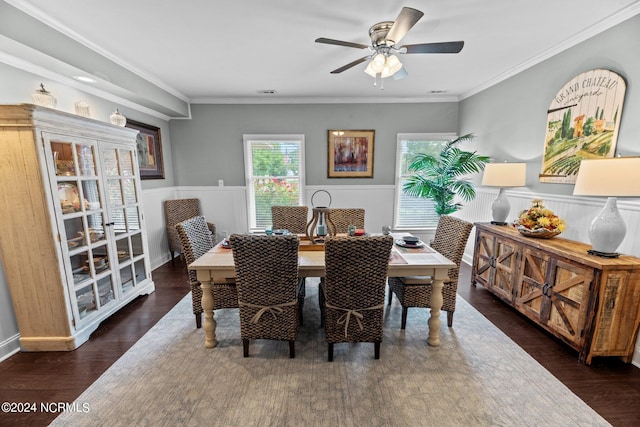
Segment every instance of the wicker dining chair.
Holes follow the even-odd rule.
[[[269,236],[232,234],[230,238],[236,272],[241,333],[244,357],[249,357],[249,340],[254,339],[285,340],[289,341],[289,358],[295,358],[295,340],[298,328],[298,257],[299,237],[295,235]]]
[[[329,214],[334,226],[333,230],[329,230],[332,234],[339,233],[348,233],[348,225],[355,225],[357,229],[365,229],[365,209],[359,208],[330,208]]]
[[[272,229],[285,229],[295,234],[306,234],[308,218],[308,206],[271,206],[272,220]],[[299,321],[301,326],[303,323],[303,310],[306,293],[306,279],[303,277],[299,279],[299,294],[298,292],[299,303],[298,307],[299,313]]]
[[[442,290],[443,298],[443,304],[441,310],[447,311],[447,321],[448,327],[452,326],[456,303],[459,271],[462,259],[468,238],[473,227],[473,224],[452,216],[442,215],[439,220],[434,239],[430,246],[456,264],[456,267],[449,270],[447,279]],[[411,277],[390,277],[388,281],[389,285],[388,304],[392,303],[393,293],[397,297],[402,307],[401,330],[406,328],[408,307],[430,308],[431,288],[431,277],[425,276],[413,276]]]
[[[197,216],[179,223],[175,227],[183,247],[186,264],[189,265],[208,251],[213,248],[214,244],[213,239],[204,216]],[[212,291],[214,302],[214,310],[225,308],[238,308],[238,300],[236,286],[234,278],[230,278],[222,282],[214,283],[212,287]],[[203,310],[201,303],[203,293],[201,288],[201,284],[197,279],[196,270],[188,270],[188,279],[192,295],[192,306],[197,328],[201,328],[201,317]]]
[[[182,244],[175,228],[176,224],[196,216],[202,216],[200,200],[196,198],[189,198],[187,199],[178,199],[166,200],[164,204],[166,220],[166,228],[169,246],[170,258],[173,264],[175,253],[182,254]],[[216,226],[212,223],[207,223],[208,228],[215,240]]]
[[[325,247],[325,260],[326,272],[325,279],[321,285],[321,315],[324,320],[325,333],[328,344],[328,361],[333,361],[334,343],[374,342],[374,359],[380,358],[380,346],[383,336],[383,318],[386,280],[389,259],[393,241],[392,236],[368,236],[358,237],[339,236],[326,238]]]
[[[272,222],[272,229],[285,229],[295,234],[305,234],[308,220],[308,206],[271,206]]]

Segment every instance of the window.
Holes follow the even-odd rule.
[[[277,205],[284,206],[303,205],[304,175],[304,135],[243,135],[248,209],[249,228],[250,232],[263,231],[271,222],[271,206]]]
[[[445,145],[448,142],[455,138],[455,134],[437,133],[439,134],[398,134],[397,139],[395,192],[394,221],[394,229],[403,230],[413,230],[435,228],[439,218],[435,211],[433,200],[406,196],[402,190],[403,186],[409,176],[408,167],[414,156],[418,153],[437,155]]]

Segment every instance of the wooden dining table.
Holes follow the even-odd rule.
[[[415,248],[407,248],[394,244],[390,255],[388,273],[388,277],[421,276],[431,276],[433,280],[430,307],[430,316],[428,322],[428,344],[432,346],[440,346],[440,312],[443,301],[442,292],[443,282],[448,276],[448,270],[456,266],[453,262],[425,244]],[[191,270],[195,270],[203,291],[202,304],[204,315],[203,329],[205,334],[205,347],[212,348],[216,346],[216,323],[213,310],[214,304],[213,296],[211,291],[213,283],[224,283],[229,278],[235,278],[235,270],[232,250],[223,246],[221,242],[187,267]],[[322,245],[312,244],[302,235],[298,255],[298,277],[325,277],[325,254]],[[399,241],[409,233],[391,233],[395,241]]]

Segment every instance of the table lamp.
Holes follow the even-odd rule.
[[[505,193],[505,188],[510,187],[521,187],[526,185],[526,163],[508,163],[488,163],[485,167],[482,182],[482,186],[500,187],[499,194],[492,204],[492,213],[493,219],[490,223],[498,225],[507,225],[505,221],[510,211],[510,205]]]
[[[620,254],[615,252],[624,239],[626,232],[626,226],[617,206],[617,197],[640,197],[640,157],[620,157],[616,158],[594,159],[581,161],[573,193],[574,195],[595,196],[608,196],[605,206],[597,215],[591,223],[589,229],[589,237],[592,247],[589,253],[604,257],[616,257]]]

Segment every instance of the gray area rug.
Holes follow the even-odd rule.
[[[287,342],[251,341],[249,358],[243,358],[237,310],[216,311],[218,347],[204,349],[203,331],[195,329],[189,294],[76,400],[78,407],[88,404],[87,413],[63,413],[50,425],[55,426],[435,426],[604,426],[608,423],[459,296],[452,329],[446,326],[446,314],[442,314],[441,345],[436,349],[426,343],[428,309],[410,309],[406,331],[400,331],[401,309],[396,300],[385,311],[385,333],[379,361],[373,358],[373,344],[335,344],[333,363],[326,362],[327,345],[319,321],[317,302],[317,280],[308,279],[303,326],[298,333],[295,359],[289,359]]]

